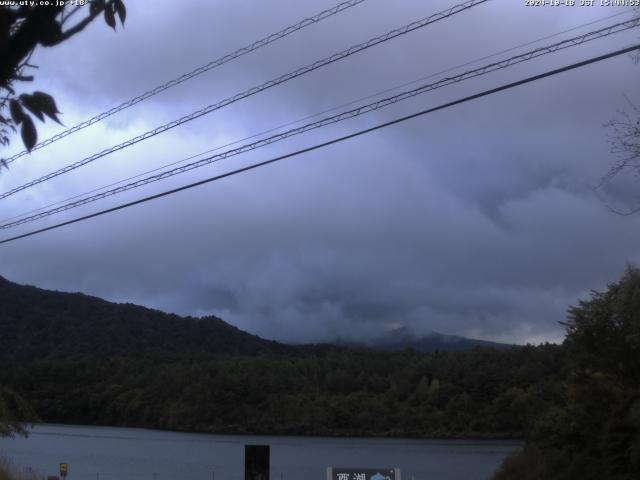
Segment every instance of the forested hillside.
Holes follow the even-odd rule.
[[[266,340],[242,331],[213,316],[200,319],[182,317],[130,304],[117,304],[79,293],[66,293],[49,291],[30,286],[18,285],[0,277],[0,360],[23,362],[47,359],[80,359],[147,354],[214,353],[230,353],[247,354],[288,352],[291,348],[283,344]]]
[[[38,361],[25,364],[15,364],[1,370],[0,381],[18,389],[32,404],[46,422],[153,427],[178,430],[237,433],[429,436],[522,436],[535,416],[559,400],[560,348],[550,345],[545,347],[527,347],[510,350],[481,350],[455,353],[425,354],[407,351],[390,353],[365,350],[302,352],[290,355],[236,356],[123,357],[106,360],[72,361]]]

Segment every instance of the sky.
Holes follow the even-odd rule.
[[[270,165],[127,209],[0,246],[0,275],[10,280],[49,289],[78,292],[190,316],[215,315],[240,328],[263,337],[294,343],[375,336],[404,325],[420,335],[431,331],[520,344],[562,341],[567,308],[619,278],[627,263],[640,263],[640,215],[619,216],[608,209],[640,206],[640,183],[628,174],[595,189],[617,157],[610,150],[605,124],[633,103],[640,104],[640,68],[626,55],[420,117]],[[493,0],[270,89],[0,201],[2,220],[367,97],[354,106],[392,94],[633,17],[630,8],[593,6],[526,6],[524,0]],[[71,126],[210,61],[339,3],[335,0],[205,1],[127,1],[126,25],[114,32],[101,19],[61,46],[35,51],[35,82],[19,87],[25,92],[42,90],[55,96],[64,126]],[[0,190],[10,189],[194,111],[381,34],[455,5],[456,0],[367,0],[361,4],[206,73],[16,161],[0,174]],[[41,228],[303,148],[503,84],[638,43],[638,28],[415,97],[382,110],[299,136],[114,197],[0,233],[3,238]],[[65,129],[52,122],[37,125],[42,140]],[[4,157],[22,150],[17,136]],[[520,46],[576,27],[580,28],[524,47]]]

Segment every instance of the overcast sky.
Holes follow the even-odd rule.
[[[355,335],[372,335],[404,324],[419,333],[431,331],[519,343],[562,340],[566,308],[620,276],[627,262],[640,262],[640,216],[619,217],[607,210],[606,202],[623,208],[640,205],[640,186],[633,178],[613,183],[596,195],[593,189],[614,160],[603,124],[630,106],[624,96],[640,105],[640,67],[624,56],[461,105],[253,171],[92,220],[0,246],[0,274],[13,281],[64,291],[75,291],[187,315],[215,315],[254,334],[285,341],[316,341]],[[1,220],[39,207],[495,53],[622,12],[628,13],[452,71],[456,73],[632,17],[632,11],[616,7],[526,7],[524,0],[494,0],[274,88],[97,161],[91,165],[0,201]],[[62,46],[39,50],[34,57],[36,81],[24,91],[43,90],[54,95],[68,127],[177,76],[335,4],[338,0],[148,1],[127,0],[127,25],[115,33],[100,20]],[[192,80],[17,161],[0,175],[2,192],[193,111],[370,38],[453,5],[456,0],[367,0],[362,4]],[[2,238],[48,225],[279,155],[495,86],[634,44],[640,37],[636,29],[415,98],[379,112],[298,137],[116,197],[2,233]],[[50,122],[38,127],[41,140],[64,129]],[[6,156],[21,150],[16,136]]]

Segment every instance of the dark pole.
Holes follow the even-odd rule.
[[[270,449],[269,445],[245,445],[245,480],[269,480],[270,466]]]

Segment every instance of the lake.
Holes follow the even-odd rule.
[[[0,439],[0,456],[5,456],[22,469],[30,467],[45,474],[57,474],[59,462],[69,463],[69,480],[244,480],[244,444],[267,444],[271,446],[271,480],[325,480],[327,467],[400,467],[403,480],[451,480],[489,479],[505,457],[521,444],[515,441],[418,440],[409,439],[243,436],[180,433],[141,429],[51,425],[39,425],[34,428],[28,438]]]

